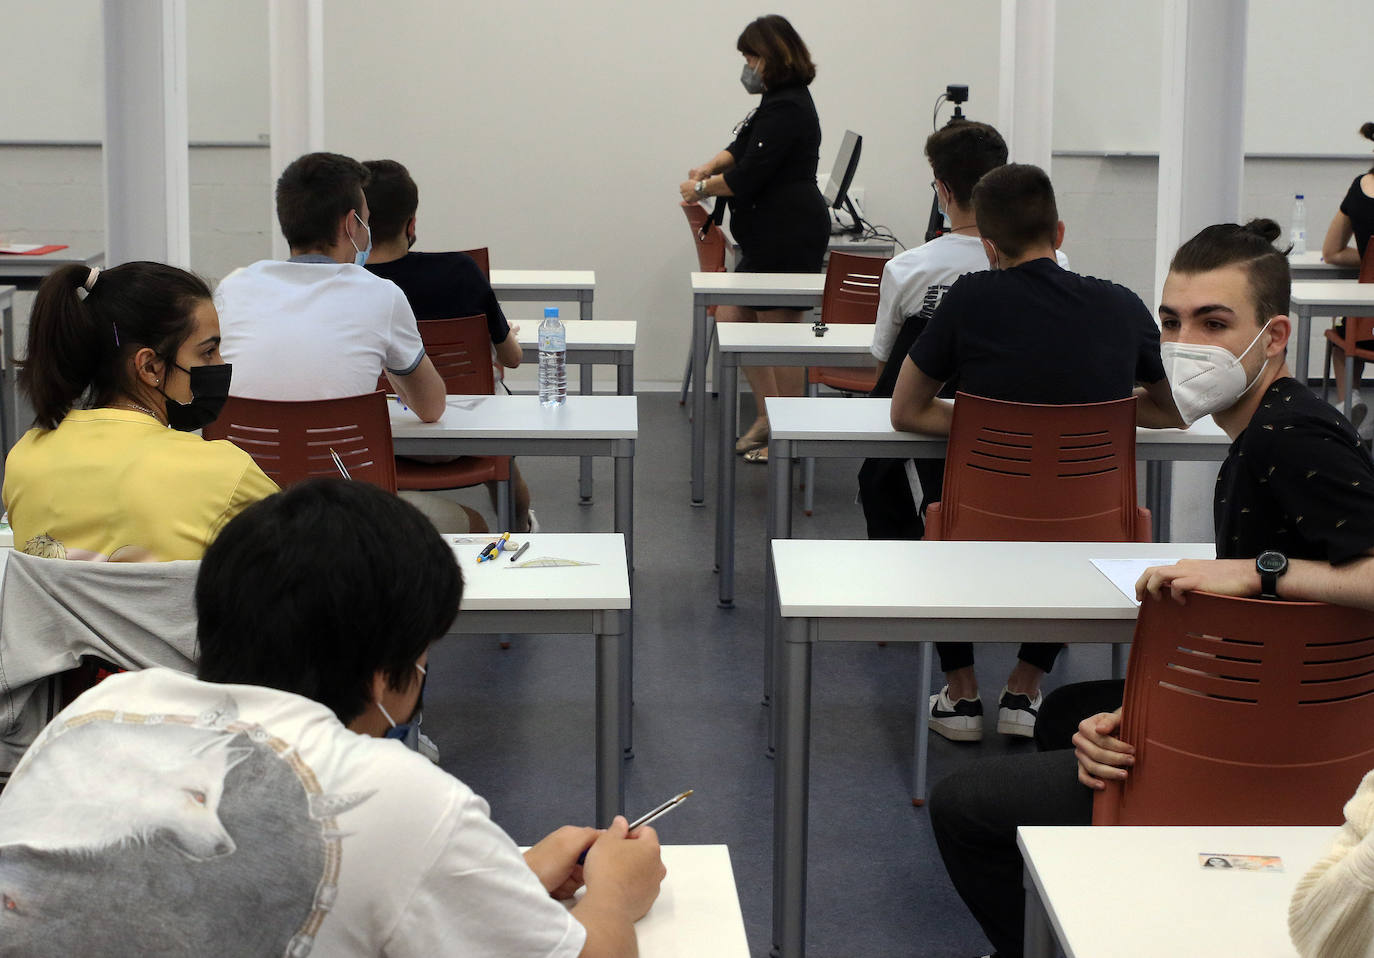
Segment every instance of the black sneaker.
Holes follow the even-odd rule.
[[[979,742],[983,735],[983,705],[979,699],[964,699],[950,701],[947,684],[939,693],[930,696],[929,728],[949,740],[964,742]]]
[[[1043,702],[1043,695],[1038,691],[1033,701],[1028,695],[1011,693],[1004,687],[999,703],[999,712],[997,729],[998,733],[1028,738],[1033,737],[1035,724],[1039,708]]]

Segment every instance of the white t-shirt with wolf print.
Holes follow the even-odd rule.
[[[408,956],[577,956],[586,938],[582,927],[542,886],[509,836],[490,820],[488,804],[462,783],[397,742],[349,732],[326,707],[300,696],[252,686],[209,684],[170,670],[151,669],[112,676],[62,710],[27,752],[0,798],[0,955],[159,955]]]

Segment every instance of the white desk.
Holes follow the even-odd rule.
[[[15,379],[17,372],[13,356],[12,341],[14,327],[13,316],[13,300],[16,287],[11,285],[0,285],[0,361],[0,456],[5,455],[17,439],[18,423],[13,421],[16,413]]]
[[[1359,271],[1358,267],[1337,266],[1324,262],[1321,257],[1321,253],[1318,249],[1299,254],[1290,254],[1288,258],[1291,279],[1297,281],[1343,279],[1357,279]]]
[[[60,268],[71,265],[104,266],[105,256],[103,251],[86,254],[68,248],[43,255],[0,255],[0,282],[14,285],[23,290],[35,290],[46,276]]]
[[[690,956],[709,956],[713,958],[750,958],[728,847],[724,845],[660,845],[661,857],[668,871],[650,911],[634,925],[640,958],[686,958]]]
[[[741,366],[806,366],[821,365],[872,369],[876,362],[870,351],[874,328],[871,324],[839,324],[828,327],[825,336],[816,336],[811,325],[804,323],[724,323],[717,326],[719,353],[719,443],[717,468],[716,567],[720,572],[718,601],[723,608],[733,605],[734,500],[736,472],[735,438],[738,424],[739,370]],[[778,400],[769,401],[770,409]]]
[[[541,406],[537,396],[448,396],[445,414],[435,423],[424,423],[394,401],[390,404],[393,447],[398,455],[608,456],[614,459],[615,493],[614,529],[624,535],[626,548],[633,569],[633,460],[637,431],[637,399],[633,396],[569,396],[562,407],[547,409]],[[503,521],[512,526],[509,514]]]
[[[1311,320],[1313,316],[1325,317],[1374,315],[1374,284],[1362,284],[1346,280],[1294,281],[1291,285],[1291,306],[1297,318],[1296,347],[1293,371],[1294,377],[1305,384],[1308,380]]]
[[[637,324],[633,321],[586,320],[576,323],[565,324],[567,353],[566,363],[581,365],[615,365],[617,369],[617,395],[630,395],[634,393],[633,375]],[[517,335],[517,341],[522,348],[522,363],[538,363],[538,323],[525,323]]]
[[[1333,826],[1185,827],[1022,827],[1018,831],[1018,844],[1026,864],[1026,958],[1052,958],[1056,939],[1068,958],[1187,956],[1245,956],[1249,958],[1297,958],[1287,928],[1288,906],[1296,885],[1311,865],[1326,853],[1338,829]],[[1283,872],[1251,872],[1200,867],[1197,855],[1210,852],[1277,855],[1283,858]]]
[[[489,281],[499,300],[505,302],[577,302],[579,309],[579,320],[593,319],[593,303],[595,287],[595,273],[591,270],[532,270],[492,269],[489,275]],[[580,459],[579,492],[582,502],[590,502],[593,494],[593,474],[591,458],[584,457]],[[580,368],[579,390],[584,396],[593,393],[593,372],[590,366],[585,365]]]
[[[938,458],[945,455],[946,437],[897,432],[890,424],[890,401],[886,399],[852,398],[789,398],[770,401],[769,504],[765,530],[766,542],[792,538],[792,491],[790,459],[801,455],[822,458],[874,457],[883,458]],[[1147,504],[1153,513],[1155,536],[1166,541],[1171,500],[1169,475],[1174,461],[1220,461],[1226,456],[1231,441],[1209,416],[1187,429],[1137,429],[1136,456],[1146,464]],[[765,700],[772,698],[772,656],[777,647],[775,592],[765,587]],[[733,596],[733,489],[726,490],[730,497],[720,503],[720,512],[729,514],[728,539],[721,553],[720,594]],[[769,549],[765,562],[771,566],[772,554]],[[770,568],[764,582],[772,582]]]
[[[692,272],[691,279],[693,298],[692,355],[692,394],[691,505],[704,506],[706,405],[705,373],[708,347],[708,308],[716,305],[757,306],[774,306],[803,310],[814,308],[821,303],[825,279],[824,274]]]
[[[1137,613],[1134,604],[1090,563],[1092,558],[1214,557],[1212,544],[1092,543],[1053,543],[778,540],[770,548],[784,633],[776,660],[774,713],[779,743],[775,760],[773,944],[783,958],[802,958],[804,944],[811,693],[813,644],[822,641],[914,642],[933,641],[1006,642],[1011,632],[1019,642],[1129,642]],[[928,655],[921,671],[920,700],[930,683]],[[918,761],[922,761],[927,735],[917,735]]]
[[[594,565],[524,569],[513,566],[507,553],[490,562],[476,563],[476,557],[491,536],[448,536],[462,571],[465,589],[460,610],[450,634],[593,634],[596,647],[596,823],[603,826],[625,811],[622,761],[628,750],[627,716],[632,698],[631,596],[624,538],[617,534],[535,534],[515,537],[532,544],[520,561],[555,557],[590,562]],[[463,538],[480,539],[475,543],[458,543]]]
[[[709,956],[713,958],[750,958],[728,847],[724,845],[663,845],[660,850],[668,873],[652,908],[635,926],[641,958],[686,958],[690,956]]]

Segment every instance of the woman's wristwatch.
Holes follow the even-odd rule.
[[[702,179],[697,182],[695,189],[696,195],[700,198],[704,198],[707,196],[706,187],[706,179]]]

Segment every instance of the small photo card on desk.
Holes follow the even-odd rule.
[[[1280,872],[1284,871],[1281,856],[1222,853],[1198,853],[1199,865],[1204,868],[1219,870],[1261,871]]]
[[[1175,558],[1108,559],[1091,559],[1094,566],[1116,586],[1122,593],[1136,605],[1141,605],[1135,595],[1135,584],[1146,569],[1155,566],[1165,566],[1174,564],[1180,560]]]

